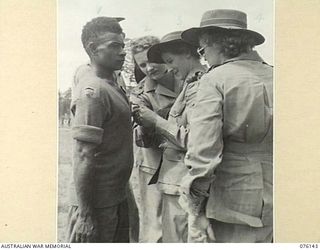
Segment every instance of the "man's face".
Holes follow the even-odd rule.
[[[134,55],[134,59],[137,64],[143,73],[148,76],[152,79],[154,80],[158,80],[163,77],[167,70],[164,64],[151,63],[148,61],[147,54],[147,50],[145,50],[141,52]]]
[[[115,70],[119,70],[122,68],[125,58],[126,52],[125,54],[124,48],[125,44],[124,43],[124,39],[122,34],[119,34],[108,32],[98,38],[100,42],[98,44],[93,53],[93,57],[92,58],[96,64],[100,65],[104,68],[114,71]]]
[[[190,62],[189,58],[187,54],[182,54],[178,55],[168,52],[164,52],[166,53],[162,53],[162,58],[166,64],[169,69],[173,69],[172,70],[177,78],[183,80],[187,77],[191,68],[190,66]]]

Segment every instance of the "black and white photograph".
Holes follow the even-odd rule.
[[[57,212],[57,242],[62,243],[274,243],[274,169],[273,165],[274,129],[274,0],[268,0],[134,0],[57,0],[58,113],[58,189]]]

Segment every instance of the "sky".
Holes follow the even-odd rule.
[[[122,21],[121,25],[128,38],[135,38],[147,35],[154,35],[160,38],[169,32],[186,29],[199,26],[202,14],[207,10],[216,9],[236,9],[247,13],[248,24],[248,28],[261,33],[266,39],[265,43],[255,48],[267,63],[273,64],[274,22],[274,4],[273,0],[58,0],[58,71],[59,89],[63,91],[71,86],[73,75],[77,67],[88,62],[88,57],[83,49],[80,37],[82,29],[85,23],[98,16],[125,17],[126,20]]]

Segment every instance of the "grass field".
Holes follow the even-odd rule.
[[[64,237],[66,230],[67,223],[68,205],[68,185],[70,181],[71,173],[72,169],[71,162],[71,154],[72,150],[71,149],[72,145],[71,130],[68,128],[59,128],[59,160],[58,183],[58,242],[66,242]],[[136,198],[137,205],[139,205],[138,185],[136,169],[134,167],[132,174],[130,182],[133,189],[134,194]]]
[[[59,128],[59,161],[58,184],[58,238],[58,242],[65,242],[64,236],[66,228],[66,219],[68,211],[68,184],[70,179],[71,173],[71,142],[72,142],[70,130],[69,128]]]

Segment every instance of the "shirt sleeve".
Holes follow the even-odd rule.
[[[75,109],[74,120],[72,130],[72,137],[77,140],[91,143],[100,144],[102,141],[104,131],[103,126],[104,121],[106,120],[110,112],[108,106],[101,96],[98,89],[91,87],[87,87],[82,90],[78,98],[75,102]]]
[[[222,131],[223,121],[223,116],[222,112],[223,104],[223,96],[222,87],[217,84],[211,77],[207,76],[201,79],[199,86],[195,104],[190,121],[190,126],[189,137],[187,147],[188,149],[185,158],[185,163],[189,170],[187,175],[182,180],[181,187],[181,191],[189,194],[190,192],[191,185],[195,187],[198,190],[207,191],[214,178],[214,170],[220,163],[222,158],[223,142],[223,135]]]
[[[167,139],[169,141],[178,147],[182,149],[186,149],[187,136],[189,131],[189,129],[183,126],[179,126],[175,123],[171,123],[167,120],[163,119],[161,116],[157,116],[156,120],[155,129],[156,133],[161,135]]]
[[[182,113],[178,112],[178,115],[182,120],[179,125],[174,117],[173,121],[166,120],[161,117],[157,117],[155,128],[157,133],[165,137],[165,138],[176,146],[186,151],[189,131],[189,121],[193,111],[196,99],[196,95],[199,85],[199,81],[193,81],[188,84],[181,92],[174,105],[181,104],[177,106],[182,107]]]

